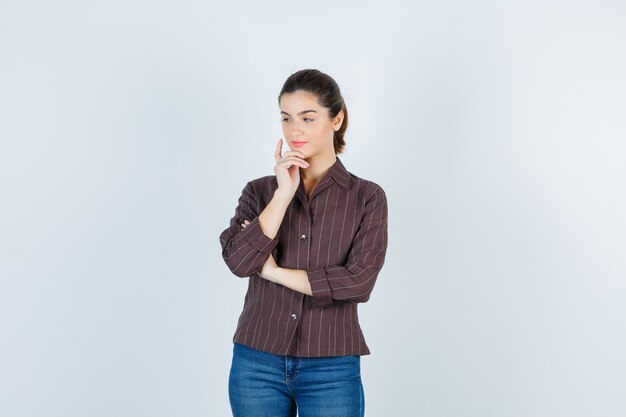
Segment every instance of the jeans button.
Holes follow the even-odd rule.
[[[291,314],[291,318],[294,319],[298,318],[297,317],[297,315],[295,314]]]
[[[306,235],[304,234],[302,234],[300,238],[301,240],[305,240],[306,239]]]

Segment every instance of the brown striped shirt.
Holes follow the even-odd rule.
[[[324,175],[308,200],[302,178],[295,194],[287,209],[277,235],[274,239],[264,234],[260,226],[258,217],[272,198],[278,184],[275,175],[264,176],[248,182],[243,189],[229,226],[220,235],[223,260],[235,276],[249,279],[242,312],[232,341],[274,354],[309,357],[371,354],[358,321],[358,304],[368,300],[385,259],[387,244],[387,224],[388,210],[385,192],[378,184],[358,177],[347,170],[338,156],[336,161]],[[305,270],[314,295],[310,296],[257,276],[271,253],[279,267]],[[246,218],[250,223],[244,228],[240,227]]]

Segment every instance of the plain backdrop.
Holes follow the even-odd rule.
[[[367,416],[481,417],[626,416],[626,193],[626,7],[624,1],[309,1],[219,2],[207,1],[0,1],[0,414],[4,417],[169,417],[230,416],[227,386],[233,336],[248,282],[232,275],[223,262],[218,236],[228,225],[243,186],[252,178],[273,174],[275,147],[282,134],[277,96],[287,76],[302,68],[315,68],[331,75],[339,83],[349,110],[346,152],[340,157],[350,172],[383,186],[389,205],[389,244],[386,262],[369,301],[359,306],[362,327],[372,354],[361,358]]]

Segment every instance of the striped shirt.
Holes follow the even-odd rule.
[[[371,354],[358,320],[357,304],[368,301],[385,259],[387,244],[387,222],[388,212],[386,196],[381,186],[371,181],[360,178],[346,170],[339,157],[323,176],[309,199],[306,194],[302,177],[294,197],[287,208],[277,235],[273,239],[263,233],[258,217],[272,198],[278,184],[274,174],[249,181],[244,187],[229,226],[219,235],[223,258],[230,271],[237,277],[250,277],[243,307],[232,341],[269,353],[303,357],[312,357]],[[258,274],[271,253],[279,267],[305,270],[312,289],[312,297],[262,278]],[[244,228],[240,225],[247,219],[251,222]]]

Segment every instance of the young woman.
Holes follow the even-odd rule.
[[[275,151],[275,174],[250,180],[243,189],[229,227],[220,234],[223,259],[234,275],[249,278],[244,304],[233,339],[233,355],[229,378],[229,398],[234,417],[291,417],[297,414],[301,417],[363,417],[365,402],[360,370],[360,356],[371,354],[359,325],[357,305],[368,300],[385,259],[387,244],[387,202],[385,193],[379,185],[350,173],[338,157],[345,145],[344,136],[348,122],[347,110],[338,85],[331,77],[317,70],[308,69],[295,72],[286,80],[278,97],[283,133],[290,150],[282,153],[283,140],[279,139]]]

